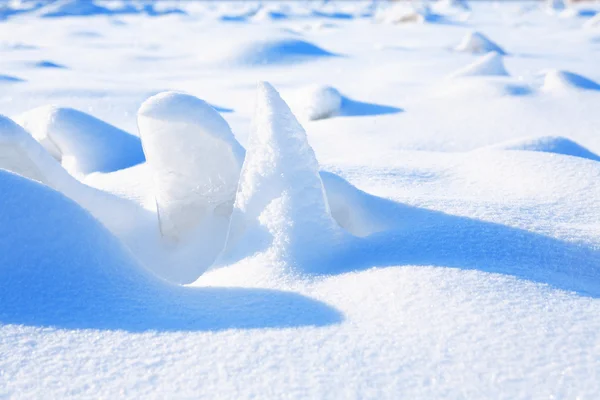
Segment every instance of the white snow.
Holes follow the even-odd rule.
[[[94,172],[111,172],[138,164],[144,161],[144,157],[139,138],[128,133],[90,115],[72,108],[48,106],[42,106],[19,115],[15,117],[15,121],[29,131],[38,142],[73,175],[84,175]]]
[[[509,75],[504,65],[503,56],[494,50],[477,59],[476,61],[454,72],[451,76],[454,78],[459,77],[482,76],[505,76]]]
[[[542,89],[551,92],[561,92],[575,90],[593,90],[597,91],[600,90],[600,84],[597,83],[583,76],[568,71],[554,70],[545,71],[544,77],[544,81]]]
[[[279,94],[270,84],[265,82],[259,84],[253,126],[236,196],[227,242],[223,257],[225,261],[238,260],[266,250],[272,263],[282,262],[290,268],[302,271],[315,267],[319,257],[319,250],[336,244],[337,229],[329,209],[324,188],[319,173],[319,166],[313,150],[310,146],[305,132]]]
[[[301,89],[294,95],[293,106],[295,113],[303,118],[310,120],[315,120],[329,118],[339,114],[341,110],[342,102],[342,96],[337,89],[327,86],[315,85],[311,85]]]
[[[599,37],[591,22],[599,9],[595,3],[569,2],[564,10],[549,10],[546,2],[433,1],[421,3],[370,1],[291,2],[72,0],[51,2],[13,1],[0,6],[0,115],[0,148],[0,398],[289,398],[426,399],[451,398],[520,399],[595,399],[600,391],[600,186]],[[477,31],[509,53],[489,52],[490,42],[473,40]],[[463,39],[466,51],[455,51]]]
[[[505,52],[499,45],[492,41],[484,35],[478,32],[470,32],[465,36],[457,46],[455,50],[463,52],[474,53],[472,54],[485,53],[492,52],[493,51],[501,55],[505,55]]]

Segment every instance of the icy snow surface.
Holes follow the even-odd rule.
[[[600,93],[600,33],[595,15],[599,5],[564,2],[494,2],[446,0],[427,4],[360,1],[298,2],[163,2],[62,0],[53,2],[13,1],[0,5],[0,295],[0,398],[207,398],[538,399],[596,399],[600,390]]]

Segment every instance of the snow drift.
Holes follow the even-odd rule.
[[[252,40],[232,47],[228,49],[226,54],[222,55],[217,63],[227,66],[262,66],[288,64],[293,64],[316,60],[326,57],[333,57],[337,55],[328,51],[308,41],[294,38],[275,38],[271,39],[264,39]]]
[[[458,77],[481,76],[507,76],[509,75],[505,68],[502,55],[494,51],[480,57],[474,62],[460,69],[450,76],[454,78]]]
[[[600,157],[586,148],[575,142],[565,137],[555,136],[544,136],[540,137],[536,137],[513,140],[508,142],[501,143],[483,148],[483,149],[500,150],[514,150],[531,151],[551,153],[564,155],[583,158],[595,161],[600,161]]]
[[[491,52],[493,51],[501,55],[505,55],[506,53],[500,46],[488,38],[484,35],[478,32],[474,31],[467,34],[455,49],[457,51],[475,54],[481,54]]]
[[[224,256],[225,260],[236,260],[265,250],[275,262],[281,261],[304,272],[317,266],[313,264],[322,249],[336,245],[336,238],[341,232],[331,216],[315,155],[307,140],[306,133],[274,88],[268,83],[259,84],[252,134],[249,139],[246,157],[242,170]]]
[[[43,106],[24,113],[15,117],[15,121],[29,131],[42,146],[71,173],[76,175],[87,174],[94,172],[109,172],[129,167],[144,162],[144,155],[139,138],[117,128],[103,121],[83,112],[70,108],[50,106]]]
[[[186,330],[299,326],[304,325],[321,325],[339,322],[341,318],[337,312],[325,305],[296,294],[275,291],[220,288],[191,289],[172,286],[142,269],[127,249],[86,211],[56,191],[32,181],[5,171],[0,171],[0,191],[4,194],[1,199],[0,230],[0,322],[75,329],[116,329],[134,331],[157,330]]]
[[[244,157],[244,151],[235,138],[228,125],[218,112],[205,102],[193,96],[175,92],[164,92],[150,98],[143,103],[138,112],[138,125],[148,164],[152,172],[160,229],[163,236],[178,244],[190,243],[203,249],[194,262],[208,267],[223,247]]]
[[[554,69],[545,72],[544,82],[542,88],[542,89],[549,92],[562,92],[582,90],[591,90],[596,91],[600,90],[600,84],[585,77],[572,72]]]

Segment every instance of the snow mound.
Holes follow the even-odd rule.
[[[564,11],[567,7],[566,1],[564,0],[546,0],[546,8],[548,12],[548,13],[553,14],[558,13]]]
[[[492,41],[484,35],[478,32],[470,32],[464,37],[459,45],[454,49],[457,51],[470,53],[475,54],[487,53],[493,51],[501,55],[505,55],[506,53],[499,45]]]
[[[32,64],[33,67],[38,68],[62,69],[66,69],[67,67],[61,64],[55,63],[51,61],[43,60],[42,60]]]
[[[274,262],[282,262],[288,266],[304,272],[318,268],[315,262],[321,249],[335,247],[335,236],[340,231],[331,216],[324,189],[319,173],[319,166],[313,150],[308,143],[306,133],[275,89],[269,83],[260,83],[258,89],[258,95],[253,126],[241,175],[224,256],[225,260],[237,260],[264,250]]]
[[[134,13],[137,11],[135,7],[124,4],[121,8],[113,9],[98,5],[94,0],[66,0],[62,1],[57,1],[56,3],[52,3],[42,10],[41,16],[47,18],[72,17],[77,16],[81,17],[86,16],[123,14]]]
[[[17,77],[10,75],[0,74],[0,84],[3,83],[10,83],[23,82],[24,80],[18,77]]]
[[[415,23],[419,24],[431,22],[436,22],[440,20],[441,16],[433,12],[429,6],[425,3],[418,5],[413,4],[407,5],[399,3],[381,11],[374,17],[380,22],[391,24],[406,24]]]
[[[323,304],[295,294],[276,291],[220,288],[187,289],[170,285],[142,269],[129,251],[85,210],[56,191],[32,181],[4,171],[0,171],[1,208],[0,221],[0,322],[4,324],[21,324],[35,326],[51,326],[70,329],[115,329],[133,331],[160,330],[214,330],[236,328],[285,327],[308,325],[324,325],[338,322],[342,319],[338,312]]]
[[[288,19],[288,14],[282,11],[281,7],[271,7],[263,6],[251,17],[253,21],[259,22],[272,21],[276,21]]]
[[[105,192],[90,187],[81,183],[72,176],[27,132],[19,125],[10,119],[0,115],[0,168],[5,169],[44,184],[62,193],[79,204],[90,212],[101,221],[115,234],[122,234],[127,232],[137,223],[140,209],[134,204]]]
[[[504,65],[503,59],[502,55],[494,51],[482,56],[472,63],[455,72],[450,76],[453,78],[475,76],[507,76],[509,75]]]
[[[598,28],[600,27],[600,14],[597,14],[591,18],[588,19],[583,25],[583,27],[587,29]]]
[[[219,62],[225,65],[238,66],[256,66],[300,63],[327,57],[333,57],[337,55],[321,48],[307,41],[293,38],[279,38],[277,39],[267,39],[250,41],[232,49],[227,56],[222,58]]]
[[[207,268],[223,248],[244,157],[244,151],[235,138],[228,124],[215,109],[202,100],[187,94],[175,92],[163,92],[150,98],[143,103],[138,112],[138,126],[148,164],[152,172],[161,233],[166,238],[176,243],[193,241],[195,247],[202,250],[202,254],[195,262],[196,266]]]
[[[544,136],[515,140],[486,147],[484,149],[503,150],[516,150],[531,151],[551,153],[564,155],[583,158],[595,161],[600,161],[600,157],[581,145],[567,138],[558,136]]]
[[[332,87],[327,86],[313,85],[302,90],[297,95],[297,99],[294,110],[300,116],[309,120],[316,120],[328,118],[340,114],[342,103],[342,96],[339,91]]]
[[[573,90],[593,90],[595,91],[600,90],[600,84],[585,77],[568,71],[558,70],[550,70],[545,73],[544,82],[542,88],[543,90],[557,92]]]
[[[329,118],[336,116],[367,116],[392,114],[404,111],[399,108],[391,106],[365,102],[355,100],[343,95],[336,89],[330,86],[314,85],[310,85],[299,90],[291,94],[291,105],[294,113],[303,119],[310,120],[317,120]]]
[[[94,172],[111,172],[138,164],[144,161],[144,155],[139,138],[117,128],[86,113],[70,108],[50,106],[42,106],[15,117],[15,121],[29,131],[38,142],[72,174],[88,174]]]
[[[438,0],[432,5],[432,9],[438,12],[445,13],[453,12],[458,11],[463,12],[472,10],[471,8],[466,0]]]

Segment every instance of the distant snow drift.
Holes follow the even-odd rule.
[[[473,63],[462,68],[452,74],[451,77],[456,78],[460,77],[481,76],[508,76],[509,74],[505,68],[503,58],[501,54],[495,51],[491,51],[478,59]]]
[[[219,65],[237,67],[251,67],[288,64],[297,64],[320,59],[326,57],[336,57],[337,55],[307,41],[294,38],[283,37],[283,38],[252,40],[229,49],[225,49],[225,53],[221,55],[215,60]]]
[[[464,37],[459,45],[454,49],[457,51],[470,53],[477,54],[487,53],[493,51],[501,55],[505,55],[506,53],[499,45],[492,41],[484,35],[478,32],[470,32]]]

